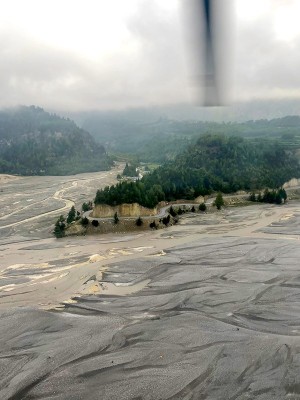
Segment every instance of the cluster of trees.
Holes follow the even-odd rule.
[[[169,214],[174,218],[175,218],[179,215],[181,215],[187,212],[195,212],[197,211],[195,206],[194,205],[190,208],[187,209],[185,206],[185,208],[181,208],[181,206],[179,206],[177,207],[172,205],[169,210]],[[207,210],[207,207],[205,203],[201,203],[198,208],[199,211],[204,212]]]
[[[66,218],[62,215],[60,215],[60,216],[56,222],[55,225],[53,233],[56,238],[60,238],[65,236],[65,230],[72,222],[77,221],[81,218],[80,212],[76,210],[74,206],[72,206]]]
[[[90,201],[86,202],[85,201],[82,205],[82,211],[85,212],[89,211],[93,209],[93,203]]]
[[[200,195],[206,195],[215,191],[226,193],[235,192],[239,190],[247,190],[262,189],[266,187],[275,188],[280,186],[293,177],[300,177],[300,171],[299,162],[291,153],[286,151],[280,144],[261,141],[254,142],[238,137],[227,137],[223,135],[203,135],[198,140],[196,144],[190,147],[174,160],[163,165],[144,177],[139,182],[122,182],[110,187],[97,191],[95,201],[96,205],[102,203],[112,205],[136,202],[143,206],[153,208],[160,201],[173,201],[179,199],[193,200]]]
[[[138,203],[143,206],[150,208],[154,207],[161,201],[165,199],[165,195],[161,186],[155,184],[152,186],[148,184],[143,180],[136,182],[128,182],[124,181],[110,187],[108,186],[103,189],[98,190],[96,194],[95,200],[95,204],[107,204],[113,206],[120,204],[127,203]]]
[[[171,221],[171,217],[169,213],[168,215],[162,218],[159,222],[163,223],[166,227],[167,226],[169,225]],[[155,220],[151,222],[150,221],[149,227],[152,229],[158,229],[159,225]],[[144,222],[143,221],[141,217],[138,217],[135,222],[136,225],[140,227],[141,226],[142,226]],[[174,218],[173,221],[174,223]]]
[[[69,224],[75,221],[80,219],[80,212],[75,210],[75,206],[72,206],[67,216],[66,222]]]
[[[299,161],[289,153],[285,151],[281,145],[264,141],[263,140],[255,142],[236,137],[227,137],[223,135],[203,135],[198,140],[196,144],[178,156],[174,162],[170,163],[165,171],[158,169],[153,173],[156,177],[161,178],[166,180],[165,173],[172,178],[169,183],[175,182],[177,189],[183,186],[184,190],[195,191],[195,194],[204,194],[211,191],[220,191],[224,193],[234,192],[238,190],[245,190],[258,189],[266,187],[274,188],[280,186],[287,180],[294,176],[300,176]]]
[[[280,189],[273,190],[271,191],[267,189],[261,195],[260,191],[257,195],[253,192],[251,194],[249,198],[250,201],[255,202],[271,203],[280,204],[285,203],[287,199],[287,195],[285,189],[283,188],[278,188]]]
[[[93,137],[87,132],[77,126],[73,121],[46,112],[41,108],[32,106],[30,107],[21,107],[14,109],[0,112],[0,173],[9,173],[27,175],[54,175],[73,174],[83,172],[90,172],[110,169],[113,163],[102,145],[96,143]]]
[[[130,164],[126,163],[125,167],[122,174],[124,176],[132,177],[136,177],[138,176],[137,165],[133,164]]]

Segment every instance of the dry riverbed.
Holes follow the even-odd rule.
[[[284,206],[256,205],[239,208],[231,208],[212,214],[185,215],[178,225],[163,230],[128,234],[65,238],[58,240],[48,237],[39,219],[31,219],[32,234],[25,234],[29,221],[1,229],[8,234],[0,238],[0,312],[1,316],[0,337],[0,399],[7,399],[180,399],[259,399],[300,399],[300,202],[291,202]],[[71,182],[64,181],[62,188],[49,181],[53,194],[64,188],[74,189],[73,182],[81,183],[75,179]],[[8,221],[2,220],[2,226],[19,222],[15,213]],[[37,238],[39,232],[44,232],[44,238]],[[76,203],[78,199],[67,196]]]

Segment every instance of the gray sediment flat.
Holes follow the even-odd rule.
[[[47,239],[36,242],[3,245],[0,258],[2,273],[0,285],[11,284],[14,279],[20,279],[11,290],[0,290],[0,399],[23,399],[88,400],[147,399],[206,399],[210,400],[245,399],[265,400],[300,399],[300,249],[299,232],[300,222],[299,203],[295,202],[282,207],[268,206],[255,206],[229,209],[213,215],[213,225],[206,224],[210,215],[198,215],[184,219],[180,225],[165,230],[124,237],[82,238],[61,240]],[[112,294],[105,284],[129,289],[127,293]],[[50,275],[31,281],[39,271]],[[48,310],[42,309],[47,300],[49,304]],[[13,249],[14,257],[8,255]]]
[[[116,265],[110,265],[111,275],[125,271],[135,280],[150,279],[148,286],[139,292],[125,296],[88,295],[77,298],[77,302],[67,305],[63,313],[22,308],[1,312],[1,377],[3,399],[82,399],[173,399],[198,398],[215,399],[244,398],[269,399],[298,398],[300,329],[300,281],[299,266],[300,248],[298,242],[267,239],[252,240],[224,238],[191,243],[187,246],[174,248],[166,255],[149,263],[136,278],[137,264],[143,265],[144,259],[124,262],[121,269]]]

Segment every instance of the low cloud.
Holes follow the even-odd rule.
[[[132,14],[125,22],[127,33],[126,43],[117,50],[91,59],[75,52],[46,44],[37,37],[33,37],[15,28],[3,28],[0,34],[0,108],[20,104],[34,104],[54,110],[73,111],[95,109],[112,109],[188,102],[189,92],[186,55],[183,45],[178,8],[162,8],[161,2],[154,0],[141,0]],[[287,98],[300,97],[300,38],[296,35],[288,40],[279,39],[275,34],[272,13],[265,12],[256,19],[241,22],[237,21],[234,61],[231,66],[234,73],[235,101],[257,98]]]
[[[235,79],[236,95],[237,99],[269,98],[278,99],[300,97],[300,77],[298,72],[300,65],[300,36],[296,36],[292,39],[286,40],[277,37],[271,13],[266,13],[257,20],[242,24],[238,27],[236,41],[235,74]]]

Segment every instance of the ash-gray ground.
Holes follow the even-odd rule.
[[[300,399],[300,204],[295,201],[282,206],[260,205],[227,209],[219,213],[185,216],[179,225],[159,231],[130,235],[72,238],[58,240],[45,237],[16,243],[13,235],[3,238],[1,246],[0,313],[0,400],[24,399],[87,400],[148,399],[196,399],[219,400],[248,399],[263,400]],[[26,238],[24,229],[18,237]],[[12,225],[21,229],[23,225]]]

